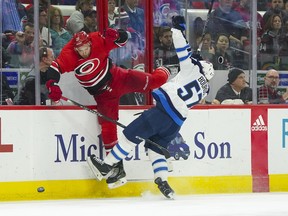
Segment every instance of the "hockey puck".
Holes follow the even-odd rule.
[[[37,190],[40,194],[41,193],[45,191],[45,188],[43,187],[38,187]]]

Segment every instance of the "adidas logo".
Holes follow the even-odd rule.
[[[251,128],[252,131],[266,131],[268,130],[266,125],[265,124],[264,120],[263,119],[262,115],[259,115],[255,122],[253,124]]]

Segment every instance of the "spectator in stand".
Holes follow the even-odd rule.
[[[269,56],[273,55],[277,55],[278,56],[280,48],[279,42],[279,38],[281,33],[282,25],[282,20],[281,16],[277,14],[272,14],[274,15],[271,15],[268,21],[265,25],[264,29],[265,31],[262,36],[261,39],[261,41],[259,49],[260,53],[270,54],[269,55]]]
[[[243,40],[247,40],[246,29],[247,28],[245,23],[240,13],[239,12],[234,10],[232,6],[234,1],[232,0],[219,0],[219,7],[217,8],[211,13],[209,21],[207,25],[208,30],[212,35],[212,39],[215,40],[215,39],[219,33],[225,33],[229,35],[229,39],[235,43],[240,43],[241,45]]]
[[[288,1],[286,0],[284,2],[284,10],[286,13],[287,15],[288,13]]]
[[[63,18],[61,9],[57,7],[51,7],[49,11],[50,13],[50,32],[52,40],[52,48],[54,52],[55,57],[57,57],[60,53],[65,44],[67,44],[72,37],[72,36],[64,27],[64,18]]]
[[[84,25],[83,32],[84,30],[87,34],[88,33],[97,31],[97,14],[96,10],[91,10],[87,11],[83,13],[84,17]]]
[[[235,11],[238,11],[242,17],[248,29],[246,30],[248,30],[246,35],[248,39],[247,40],[243,42],[243,47],[246,51],[250,52],[251,48],[250,47],[250,42],[249,38],[250,32],[252,28],[252,22],[251,24],[252,16],[251,5],[252,1],[250,0],[240,0],[239,4],[235,9]],[[259,43],[260,43],[261,37],[264,31],[264,24],[262,16],[258,11],[257,14],[257,35]]]
[[[284,8],[284,1],[282,0],[271,0],[271,7],[264,13],[263,18],[264,23],[267,23],[269,19],[271,16],[276,14],[280,16],[282,19],[282,20],[286,21],[288,19],[287,14]]]
[[[282,56],[287,57],[288,55],[288,19],[282,26],[281,32],[279,38],[279,46],[280,44],[279,56],[284,57]]]
[[[228,77],[228,83],[227,83],[218,90],[214,100],[213,99],[212,104],[251,104],[252,102],[252,89],[248,87],[247,88],[247,84],[245,74],[243,70],[239,68],[232,68],[229,70]]]
[[[0,77],[1,81],[0,86],[0,93],[1,98],[0,105],[10,105],[10,103],[13,104],[12,98],[13,100],[14,96],[12,89],[9,85],[6,75],[2,72],[1,71]]]
[[[1,60],[0,64],[1,62],[0,68],[4,68],[11,67],[9,66],[11,57],[10,55],[3,46],[2,44],[2,49],[1,53],[2,55]]]
[[[76,11],[73,12],[68,19],[66,24],[66,28],[72,35],[83,30],[84,26],[84,17],[83,13],[90,10],[93,10],[93,0],[77,0],[77,2],[75,6]]]
[[[116,4],[115,0],[108,0],[108,26],[112,28],[116,27],[115,26],[115,21],[117,14],[116,16],[115,10]]]
[[[211,13],[209,21],[207,25],[208,32],[212,33],[212,40],[216,42],[216,38],[219,33],[224,33],[229,36],[230,44],[230,51],[231,55],[235,61],[234,66],[238,65],[242,67],[244,63],[244,53],[240,51],[243,50],[243,41],[247,40],[247,27],[242,17],[239,12],[234,10],[233,6],[234,0],[219,0],[219,7],[217,8]]]
[[[215,70],[225,70],[230,67],[232,66],[232,57],[228,52],[230,44],[229,36],[224,33],[220,33],[216,39],[215,43],[215,52],[214,57],[212,62]]]
[[[208,32],[204,35],[203,40],[201,36],[197,38],[196,39],[196,43],[197,43],[199,47],[200,42],[201,44],[201,39],[202,39],[202,44],[200,54],[204,61],[205,60],[211,62],[213,62],[215,57],[215,49],[212,43],[212,37],[210,33]],[[229,45],[228,46],[229,48]]]
[[[286,88],[286,92],[282,94],[280,92],[278,88],[280,80],[279,77],[279,73],[278,71],[274,69],[269,69],[271,70],[268,70],[264,78],[264,85],[259,88],[257,98],[258,96],[258,103],[263,104],[281,104],[286,103],[286,101],[288,98],[288,88]]]
[[[5,32],[1,33],[2,45],[3,48],[6,49],[7,49],[8,45],[13,41],[15,40],[15,36],[16,32],[12,30],[6,30]]]
[[[2,27],[1,31],[4,32],[8,30],[9,31],[20,31],[22,30],[24,25],[27,21],[27,17],[26,10],[23,4],[18,0],[2,0],[2,12],[1,10],[2,16]]]
[[[41,45],[50,47],[52,46],[52,42],[51,33],[50,35],[49,30],[47,27],[48,21],[47,10],[48,12],[47,8],[43,7],[40,6],[39,9],[39,32],[41,40]],[[34,9],[33,5],[27,10],[28,22],[33,23],[34,23]]]
[[[141,34],[141,36],[144,36],[145,32],[145,23],[144,10],[138,6],[139,4],[139,0],[125,0],[125,4],[121,7],[127,12],[130,19],[130,24],[133,29]]]
[[[193,44],[192,46],[194,51],[198,52],[197,50],[200,48],[200,54],[203,59],[209,61],[209,62],[213,62],[214,61],[215,49],[212,43],[212,39],[211,32],[210,34],[207,30],[203,37],[203,34],[204,22],[201,17],[197,17],[194,21],[193,26]]]
[[[135,51],[135,43],[134,45],[135,40],[133,39],[138,36],[136,31],[130,27],[130,18],[127,13],[126,11],[122,10],[119,15],[117,14],[114,28],[118,29],[120,28],[130,33],[130,37],[126,45],[117,49],[111,50],[109,57],[110,55],[110,57],[116,65],[121,66],[124,68],[133,68],[132,63],[132,56]]]
[[[48,90],[45,85],[48,80],[47,79],[47,73],[46,73],[49,67],[54,59],[54,54],[52,49],[50,48],[44,47],[40,47],[39,50],[39,55],[40,63],[39,61],[40,77],[40,91],[41,105],[46,105],[46,101],[49,99],[48,96]],[[34,70],[30,73],[29,73],[21,90],[18,98],[14,100],[15,104],[20,105],[34,105],[36,104],[35,95],[35,70]]]
[[[16,7],[19,15],[21,26],[21,28],[22,30],[24,25],[27,21],[27,11],[25,7],[22,3],[21,0],[15,0],[16,2]],[[9,14],[10,16],[12,15],[10,14]]]
[[[34,38],[34,24],[27,22],[24,26],[24,32],[20,31],[18,31],[15,35],[15,40],[11,42],[7,48],[7,52],[11,55],[11,60],[10,65],[17,68],[22,67],[32,67],[34,64],[34,48],[33,44]]]
[[[167,27],[160,27],[158,38],[159,38],[160,46],[154,50],[154,68],[160,67],[161,66],[165,66],[169,68],[171,72],[171,76],[168,78],[170,79],[176,75],[180,69],[179,60],[173,43],[172,32],[170,27],[166,26]]]
[[[39,8],[43,8],[46,12],[47,14],[50,5],[53,4],[53,0],[50,2],[50,0],[39,0]],[[30,10],[31,7],[34,7],[33,3],[35,2],[33,1],[34,0],[30,1],[26,7],[27,12],[29,10]]]

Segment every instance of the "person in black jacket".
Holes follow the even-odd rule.
[[[47,81],[47,72],[48,68],[51,64],[54,59],[54,54],[52,49],[50,48],[44,47],[40,47],[39,52],[40,61],[39,65],[40,71],[40,89],[41,105],[46,105],[46,101],[48,100],[48,90],[45,85]],[[15,99],[15,103],[19,105],[34,105],[36,104],[35,99],[35,71],[33,71],[26,77],[24,85],[20,92],[19,99]]]
[[[252,90],[249,86],[248,88],[247,85],[245,74],[243,70],[239,68],[232,68],[229,70],[228,77],[228,83],[227,83],[218,90],[214,100],[213,99],[212,104],[250,104],[252,101]]]

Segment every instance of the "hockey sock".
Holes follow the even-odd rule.
[[[159,154],[155,152],[150,149],[148,149],[148,156],[149,156],[151,163],[152,161],[152,166],[154,174],[154,179],[158,178],[159,176],[162,180],[163,181],[167,181],[168,175],[168,168],[166,159],[164,155]]]
[[[121,160],[128,156],[128,154],[132,151],[136,144],[133,143],[127,139],[123,133],[122,132],[121,137],[122,142],[120,144],[119,142],[113,147],[111,151],[104,160],[105,163],[109,165],[112,165],[117,163]]]

